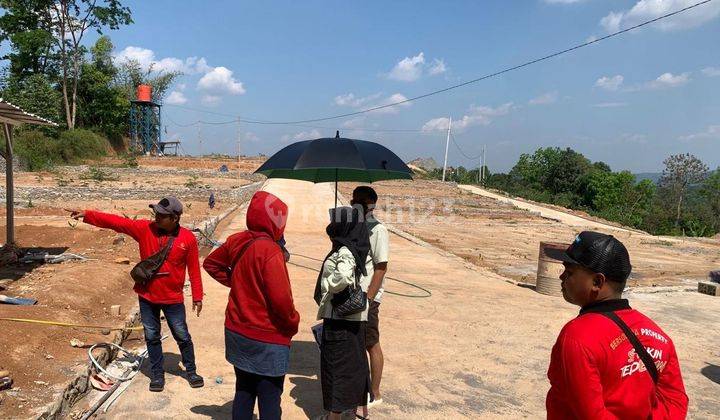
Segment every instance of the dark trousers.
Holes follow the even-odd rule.
[[[259,420],[277,420],[281,419],[281,407],[280,403],[283,390],[284,380],[285,376],[275,377],[264,376],[246,372],[235,367],[236,381],[236,390],[233,404],[232,417],[233,420],[249,420],[253,419],[254,406],[257,398],[259,409]]]
[[[144,335],[148,351],[148,355],[151,367],[151,373],[153,378],[163,377],[164,373],[163,366],[163,354],[161,340],[161,334],[160,311],[164,314],[172,334],[178,345],[181,355],[183,366],[188,374],[196,372],[194,349],[187,325],[185,307],[184,303],[174,304],[154,304],[140,297],[139,302],[141,318],[144,329]]]

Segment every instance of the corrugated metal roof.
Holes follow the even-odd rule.
[[[57,126],[57,124],[49,120],[24,111],[19,107],[10,103],[0,98],[0,122],[5,122],[13,125],[26,124],[46,125]]]

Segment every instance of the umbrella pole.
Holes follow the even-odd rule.
[[[338,191],[338,170],[336,167],[335,172],[335,208],[337,208],[337,204],[338,198],[337,199]]]

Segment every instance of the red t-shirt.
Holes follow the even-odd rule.
[[[189,273],[193,302],[202,301],[203,297],[203,290],[200,270],[198,246],[195,236],[187,229],[180,227],[169,254],[165,262],[159,270],[157,275],[145,286],[135,285],[134,290],[140,297],[152,303],[161,304],[167,304],[184,303],[183,291],[186,271]],[[166,245],[169,239],[168,235],[162,235],[154,222],[147,220],[135,220],[111,214],[91,210],[85,211],[84,222],[102,228],[108,228],[131,237],[137,241],[139,245],[140,258],[145,259],[158,252]]]
[[[566,324],[553,347],[548,374],[551,386],[546,401],[547,419],[684,419],[687,413],[688,399],[684,387],[677,355],[671,339],[650,319],[638,311],[631,309],[626,300],[613,300],[597,303],[583,309],[578,317]],[[654,360],[659,374],[659,379],[656,386],[630,341],[612,320],[597,312],[615,312],[635,334]]]

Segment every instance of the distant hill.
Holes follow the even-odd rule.
[[[662,173],[637,173],[639,174],[634,174],[637,182],[640,182],[644,180],[650,180],[654,183],[657,184],[661,178],[662,177]]]
[[[418,158],[407,163],[408,164],[422,169],[426,171],[431,171],[440,167],[433,158]]]

